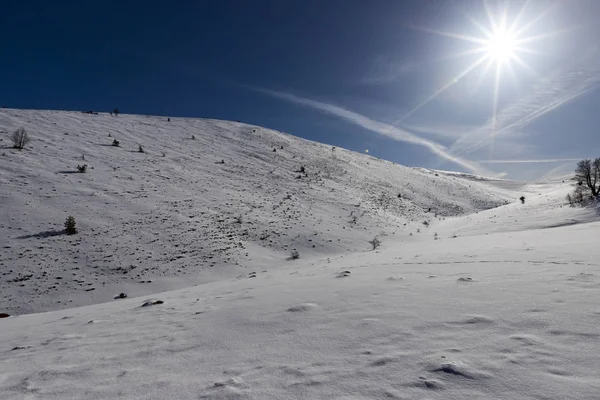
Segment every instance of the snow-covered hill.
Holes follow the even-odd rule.
[[[287,134],[233,122],[209,120],[123,115],[116,116],[70,112],[2,109],[0,113],[0,201],[2,205],[0,272],[1,311],[20,314],[109,301],[120,292],[139,295],[235,276],[242,277],[280,267],[295,249],[302,259],[316,259],[369,250],[369,241],[378,235],[389,247],[418,235],[424,221],[434,222],[445,216],[464,215],[502,205],[519,197],[514,188],[488,184],[495,181],[443,174],[436,171],[409,168],[369,156],[304,140]],[[25,128],[33,140],[22,152],[10,148],[9,135],[20,126]],[[80,234],[73,236],[62,235],[63,223],[68,215],[75,216]],[[77,165],[88,164],[87,173],[77,173]],[[120,147],[110,145],[116,139]]]
[[[406,399],[469,400],[597,399],[599,391],[600,309],[594,299],[600,289],[598,246],[600,208],[569,208],[563,200],[570,184],[560,181],[528,184],[427,169],[413,169],[260,128],[231,122],[119,115],[115,117],[63,112],[0,110],[0,130],[10,132],[21,124],[32,134],[31,147],[21,152],[5,147],[0,154],[1,311],[14,315],[0,320],[0,399]],[[80,232],[74,236],[63,235],[61,224],[69,213],[75,216]],[[382,247],[371,251],[367,241],[378,234]],[[103,303],[29,315],[19,313]],[[90,168],[85,174],[72,173],[84,161]],[[298,260],[286,260],[293,248],[301,252]],[[110,300],[117,292],[128,292],[131,298]],[[122,142],[119,148],[109,146],[114,137]]]

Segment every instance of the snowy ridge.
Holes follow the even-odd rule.
[[[144,294],[280,267],[295,248],[303,258],[319,258],[369,250],[369,242],[375,235],[403,240],[417,234],[424,221],[434,221],[442,217],[468,214],[511,202],[519,196],[508,189],[495,187],[483,179],[478,182],[400,165],[263,128],[225,121],[161,117],[26,110],[0,110],[0,145],[4,154],[0,159],[0,198],[3,216],[0,220],[0,237],[3,241],[0,259],[0,286],[4,311],[17,314],[111,301],[115,293]],[[8,135],[22,125],[33,139],[23,152],[11,149]],[[72,237],[62,235],[63,223],[69,213],[75,217],[81,234]],[[76,166],[88,164],[86,174],[77,173]],[[110,145],[116,139],[120,147]]]

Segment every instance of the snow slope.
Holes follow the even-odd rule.
[[[437,171],[406,168],[336,148],[334,160],[331,148],[270,131],[222,121],[172,119],[170,126],[160,118],[129,116],[114,118],[73,113],[3,110],[0,114],[5,131],[21,124],[36,134],[29,151],[8,151],[0,158],[2,262],[2,306],[22,311],[62,308],[55,299],[72,299],[70,305],[106,301],[100,304],[0,319],[0,399],[412,399],[443,400],[494,399],[597,399],[600,392],[600,309],[596,301],[600,280],[597,242],[600,216],[597,208],[570,208],[563,203],[568,184],[558,181],[529,185]],[[110,289],[147,287],[153,295],[119,300],[90,296],[103,286]],[[31,233],[58,230],[67,212],[75,214],[82,232],[75,236]],[[81,151],[94,169],[85,174],[61,174],[72,170]],[[182,277],[178,290],[157,293],[161,288],[177,286],[171,281],[155,284],[162,276]],[[123,141],[122,148],[104,147],[107,129]],[[376,233],[382,238],[382,247],[372,252],[364,243]],[[113,270],[137,257],[139,267],[125,273]],[[83,277],[99,289],[89,292],[72,284]],[[207,252],[238,241],[243,245],[234,252]],[[300,260],[284,260],[292,247],[300,248]],[[298,165],[305,165],[310,176],[295,180]],[[403,194],[386,205],[381,192]],[[50,283],[57,288],[36,297],[36,292]],[[63,140],[59,133],[66,127],[74,138]],[[362,212],[356,224],[351,222],[351,210]],[[15,283],[13,276],[23,276],[28,270],[32,277]],[[152,278],[153,282],[140,287],[134,280]],[[138,141],[149,151],[135,154]],[[139,268],[153,268],[133,279]],[[269,230],[269,240],[254,237]],[[242,213],[242,224],[231,220]]]
[[[73,112],[1,109],[0,114],[0,249],[0,311],[15,314],[44,311],[109,301],[120,292],[139,295],[278,268],[295,248],[303,259],[317,259],[367,250],[372,237],[407,239],[418,233],[423,221],[481,211],[516,200],[519,195],[510,188],[499,187],[482,178],[477,181],[404,166],[262,128],[232,122],[209,120],[128,115],[111,116]],[[11,149],[9,134],[22,125],[33,139],[23,152]],[[70,213],[75,217],[80,233],[74,236],[63,235],[63,222]],[[77,173],[77,165],[88,164],[86,174]],[[120,148],[110,145],[114,139],[120,140]],[[145,153],[137,152],[140,144]]]

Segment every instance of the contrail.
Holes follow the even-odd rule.
[[[540,159],[518,160],[481,160],[477,163],[488,164],[510,164],[517,163],[515,164],[522,163],[551,163],[574,162],[579,161],[583,158],[560,158],[556,159]]]
[[[430,140],[425,139],[407,131],[385,123],[373,120],[365,116],[335,105],[297,96],[293,94],[249,86],[250,89],[291,102],[312,108],[322,112],[334,115],[346,121],[364,128],[371,131],[390,138],[422,146],[427,148],[435,154],[468,170],[475,173],[485,175],[494,175],[492,172],[474,162],[453,155],[445,149],[445,147]]]

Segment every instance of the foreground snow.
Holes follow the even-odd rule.
[[[164,304],[140,307],[148,298],[127,299],[105,304],[6,319],[0,322],[0,399],[128,398],[133,399],[321,399],[594,399],[599,394],[600,309],[594,299],[600,287],[597,252],[599,222],[545,230],[477,236],[417,243],[408,247],[334,258],[313,263],[302,262],[250,278],[217,282],[152,296]]]

